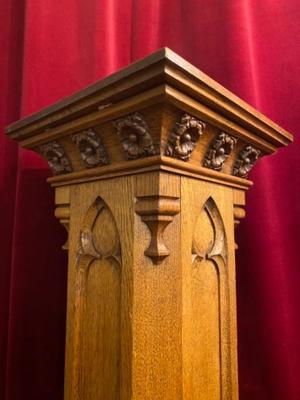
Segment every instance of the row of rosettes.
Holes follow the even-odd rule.
[[[167,142],[163,151],[155,145],[154,141],[145,118],[140,113],[136,112],[113,121],[116,132],[120,138],[126,160],[133,160],[163,154],[186,162],[190,161],[193,152],[204,133],[207,127],[206,123],[188,114],[183,114],[170,131]],[[110,163],[109,157],[102,140],[99,134],[92,128],[70,136],[78,149],[82,160],[87,168],[99,167]],[[210,142],[202,161],[203,167],[222,172],[224,164],[237,145],[238,139],[220,130]],[[72,164],[62,144],[57,141],[52,141],[40,146],[38,150],[46,160],[55,175],[73,172]],[[242,178],[247,177],[254,164],[261,155],[261,151],[250,145],[245,144],[236,155],[232,167],[231,174]]]

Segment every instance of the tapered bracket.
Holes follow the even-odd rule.
[[[180,212],[180,206],[179,199],[177,198],[166,196],[147,196],[143,197],[138,197],[135,209],[136,213],[140,215],[142,220],[149,228],[151,235],[150,243],[148,247],[145,251],[145,255],[150,258],[154,264],[160,264],[164,259],[170,255],[170,252],[167,246],[165,245],[163,235],[166,228],[173,220],[174,216]]]

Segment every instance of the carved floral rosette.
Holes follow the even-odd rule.
[[[177,158],[184,161],[189,161],[191,154],[204,130],[206,125],[205,123],[185,113],[181,118],[180,122],[176,122],[175,126],[169,136],[169,137],[165,152],[165,155],[172,157]]]
[[[72,168],[69,160],[62,146],[56,141],[52,141],[39,147],[39,150],[42,155],[48,162],[49,166],[53,172],[54,175],[58,175],[67,173],[72,172]]]
[[[248,174],[260,156],[261,155],[261,151],[257,149],[250,145],[246,145],[243,149],[238,156],[237,159],[234,164],[233,169],[233,175],[243,178],[247,178]]]
[[[221,171],[223,164],[226,160],[233,149],[237,141],[235,138],[223,132],[221,132],[214,140],[211,145],[204,159],[203,166],[217,171]]]
[[[85,163],[88,168],[96,167],[96,166],[109,164],[108,156],[103,145],[100,137],[91,129],[87,130],[72,136],[72,140],[76,143],[79,149],[81,158]]]
[[[127,160],[131,160],[136,159],[147,156],[151,156],[156,155],[156,152],[151,134],[150,133],[149,128],[145,120],[141,114],[136,112],[123,118],[116,119],[113,123],[117,130],[118,135],[120,136]]]

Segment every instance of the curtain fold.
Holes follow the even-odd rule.
[[[295,135],[295,143],[257,164],[251,176],[256,183],[247,196],[247,217],[237,229],[237,269],[240,400],[300,400],[300,299],[299,295],[300,275],[297,258],[300,241],[300,136],[296,133],[299,125],[300,71],[300,6],[298,0],[139,0],[62,0],[58,1],[36,0],[7,0],[0,2],[1,33],[0,38],[1,61],[0,66],[0,127],[4,126],[92,83],[163,46],[168,46]],[[63,385],[67,260],[61,248],[66,234],[54,217],[53,191],[46,182],[49,171],[45,162],[31,151],[18,150],[17,145],[6,138],[2,130],[0,137],[0,208],[1,218],[0,241],[1,258],[0,277],[0,400],[63,400]]]
[[[1,253],[0,274],[0,399],[5,399],[6,367],[8,348],[7,349],[8,337],[9,315],[11,291],[10,283],[11,279],[12,251],[15,203],[18,161],[18,148],[16,144],[11,142],[3,136],[3,131],[0,135],[0,219],[1,223],[0,234],[0,249]],[[19,118],[20,103],[21,95],[20,89],[21,85],[22,73],[23,34],[24,8],[21,0],[18,6],[14,8],[16,1],[8,1],[0,3],[0,19],[1,23],[0,46],[1,61],[0,66],[0,122],[1,130],[5,125],[14,120]],[[13,41],[10,40],[12,36],[16,39]]]

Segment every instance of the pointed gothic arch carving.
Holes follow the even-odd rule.
[[[192,250],[193,262],[196,258],[201,260],[205,258],[212,259],[220,257],[226,264],[227,254],[227,242],[225,228],[221,215],[215,202],[212,197],[209,197],[204,204],[196,222],[192,245]],[[197,226],[206,236],[197,235]],[[200,225],[205,224],[205,228]]]
[[[203,298],[194,300],[198,305],[195,309],[194,321],[203,318],[203,314],[199,319],[199,311],[206,312],[207,308],[215,306],[215,319],[207,321],[206,325],[211,325],[209,333],[215,335],[219,346],[215,346],[216,352],[213,359],[213,364],[218,364],[219,373],[215,374],[221,378],[218,386],[220,391],[219,395],[221,400],[225,400],[232,397],[231,372],[231,358],[230,313],[230,303],[228,269],[228,246],[224,222],[220,211],[214,199],[210,196],[204,204],[195,223],[192,241],[192,289],[193,296],[198,296]]]
[[[73,352],[72,389],[72,399],[76,400],[80,400],[80,394],[85,390],[83,386],[87,380],[83,373],[85,345],[83,341],[85,336],[85,317],[88,311],[88,279],[91,267],[96,260],[103,261],[106,265],[106,269],[108,263],[110,267],[119,271],[121,266],[121,250],[119,234],[117,229],[115,220],[109,207],[101,197],[97,197],[88,209],[83,219],[80,227],[78,247],[76,261],[75,291],[74,312],[73,339]]]

